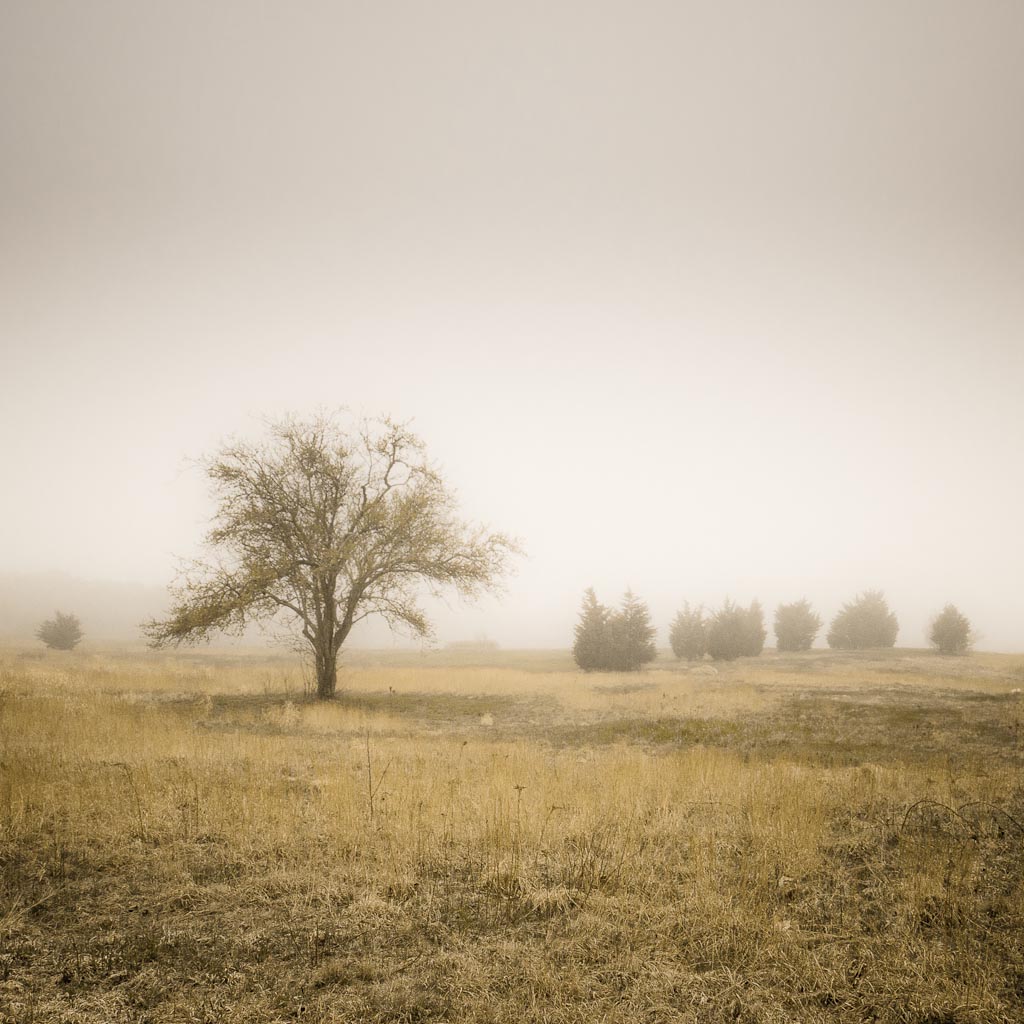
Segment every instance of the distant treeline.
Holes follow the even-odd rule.
[[[656,658],[655,631],[647,605],[628,590],[618,610],[600,604],[593,589],[587,589],[575,634],[573,653],[577,665],[585,671],[635,671]],[[717,661],[761,654],[767,636],[762,605],[756,599],[746,608],[728,600],[714,612],[686,603],[673,619],[668,634],[675,657],[692,661],[708,656]],[[843,651],[894,647],[898,633],[898,619],[889,607],[881,591],[866,591],[844,605],[831,622],[826,638],[829,647]],[[824,623],[806,599],[777,606],[773,622],[777,651],[792,652],[810,650]],[[932,620],[929,637],[932,646],[941,654],[964,654],[972,647],[974,636],[970,621],[951,603]]]

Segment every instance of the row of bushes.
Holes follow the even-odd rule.
[[[647,606],[628,590],[619,609],[612,611],[599,603],[593,590],[587,589],[572,649],[577,665],[584,670],[635,670],[656,658],[655,633]],[[767,634],[762,606],[755,600],[747,608],[727,600],[719,610],[706,613],[703,607],[686,604],[670,625],[670,644],[679,659],[698,660],[707,655],[716,660],[730,660],[744,656],[757,656],[762,652]],[[827,637],[828,646],[839,651],[894,647],[899,623],[880,591],[867,591],[843,606],[831,622]],[[777,606],[774,623],[777,650],[787,652],[810,650],[823,624],[807,600]],[[954,605],[947,605],[931,623],[930,642],[940,654],[964,654],[973,644],[972,624]]]
[[[761,653],[766,635],[762,606],[756,600],[746,609],[727,601],[720,610],[706,615],[703,608],[686,605],[677,615],[670,629],[670,642],[676,657],[694,660],[708,654],[715,660],[727,660],[742,656],[755,656]],[[835,649],[848,650],[893,647],[898,633],[898,622],[880,592],[870,591],[844,606],[832,621],[827,637],[828,645]],[[774,622],[777,651],[791,652],[811,649],[823,623],[807,600],[777,606]]]

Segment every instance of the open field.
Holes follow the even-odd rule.
[[[582,676],[562,652],[349,655],[336,702],[321,706],[305,697],[309,682],[292,660],[243,653],[32,655],[7,648],[0,660],[0,1022],[494,1021],[1019,1022],[1024,1016],[1024,655],[945,659],[922,652],[766,656],[714,668],[662,660],[644,674]]]

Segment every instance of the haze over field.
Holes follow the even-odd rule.
[[[628,585],[649,602],[664,645],[669,618],[683,601],[783,601],[808,597],[826,620],[860,589],[882,588],[901,621],[900,645],[923,645],[926,619],[950,600],[971,616],[987,649],[1024,650],[1024,470],[1024,255],[1023,6],[998,2],[813,3],[305,4],[298,6],[11,2],[0,13],[0,431],[0,574],[0,635],[22,632],[54,605],[79,614],[88,635],[126,636],[183,557],[195,555],[211,509],[197,460],[230,435],[259,437],[264,416],[337,407],[411,420],[460,496],[464,514],[520,537],[527,554],[503,599],[434,609],[441,641],[486,634],[506,646],[567,646],[584,586],[613,603]],[[94,588],[94,612],[52,573],[131,585],[140,608]],[[380,628],[353,639],[385,642]]]

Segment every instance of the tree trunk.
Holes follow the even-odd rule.
[[[317,679],[317,698],[321,700],[332,699],[335,695],[337,680],[337,653],[332,644],[328,643],[315,651],[315,659]]]

